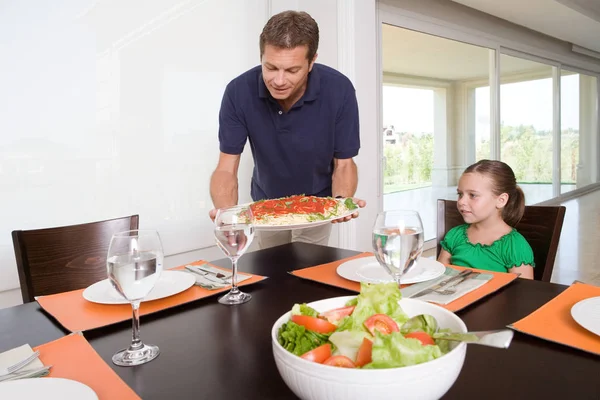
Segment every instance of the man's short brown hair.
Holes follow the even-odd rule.
[[[305,45],[308,47],[307,58],[311,62],[317,52],[319,39],[319,30],[316,22],[307,12],[289,11],[285,11],[271,17],[264,27],[260,37],[260,56],[262,58],[266,44],[281,48],[292,49],[296,47]]]

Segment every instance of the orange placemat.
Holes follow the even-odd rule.
[[[369,252],[365,252],[358,255],[329,263],[294,271],[290,274],[306,279],[358,292],[360,291],[360,283],[345,279],[337,274],[337,267],[343,263],[353,259],[372,256],[373,254]],[[515,280],[519,276],[511,273],[501,273],[490,271],[479,270],[475,269],[475,271],[493,275],[492,279],[482,286],[448,304],[440,306],[454,312],[458,311],[479,300],[493,293]],[[463,270],[465,267],[449,266],[458,270]]]
[[[508,326],[517,331],[595,354],[600,355],[600,337],[580,326],[571,316],[571,308],[580,301],[592,297],[600,296],[600,287],[581,283],[574,283],[559,295],[526,317]]]
[[[40,359],[44,365],[52,365],[48,376],[50,377],[70,379],[84,384],[91,388],[96,394],[100,400],[111,400],[115,399],[126,400],[141,399],[101,358],[83,336],[79,334],[72,334],[56,340],[33,348],[40,351]]]
[[[115,305],[109,305],[93,303],[84,299],[82,294],[84,289],[45,296],[41,296],[36,299],[42,308],[51,315],[64,327],[72,332],[89,330],[132,319],[132,309],[129,304]],[[142,302],[140,309],[141,316],[150,314],[200,299],[216,295],[229,290],[229,287],[216,290],[208,290],[195,285],[185,291],[169,297],[148,302]],[[246,286],[266,279],[266,277],[258,275],[252,275],[251,279],[241,282],[238,286]],[[186,265],[198,265],[206,263],[206,261],[200,260]],[[184,269],[183,265],[173,269]]]

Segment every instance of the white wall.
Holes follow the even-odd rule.
[[[319,22],[321,37],[318,61],[336,68],[341,58],[345,69],[353,71],[361,109],[362,149],[358,158],[361,180],[359,195],[371,203],[365,219],[377,208],[376,180],[367,171],[376,152],[376,142],[368,143],[376,136],[375,0],[295,0],[132,0],[124,3],[116,0],[59,0],[30,7],[17,0],[3,2],[0,14],[0,53],[2,57],[0,80],[0,183],[2,203],[0,221],[0,292],[19,287],[10,231],[17,229],[30,229],[86,222],[140,213],[140,227],[160,230],[169,266],[200,258],[211,259],[223,257],[215,247],[207,211],[212,207],[207,185],[218,156],[218,110],[225,85],[238,74],[259,63],[258,37],[269,15],[288,9],[306,10]],[[252,165],[250,153],[245,151],[240,170],[240,201],[249,201],[249,181]],[[339,31],[338,18],[344,18],[344,31]],[[337,227],[331,242],[337,244]],[[356,40],[340,38],[340,32]],[[343,42],[343,56],[337,52]]]
[[[32,4],[14,0],[3,2],[0,8],[0,133],[0,291],[19,287],[10,231],[17,229],[30,229],[86,222],[140,213],[140,226],[159,229],[166,254],[176,254],[214,245],[208,211],[212,206],[208,190],[209,178],[218,158],[218,112],[225,85],[238,74],[259,63],[258,37],[268,16],[267,0],[130,1],[60,0]],[[249,201],[249,184],[252,162],[248,151],[240,166],[240,201]]]

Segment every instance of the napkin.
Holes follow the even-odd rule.
[[[41,377],[49,374],[49,367],[44,369],[44,365],[38,358],[19,370],[11,374],[0,377],[0,382],[5,381],[27,378]],[[26,358],[34,353],[29,344],[24,344],[24,345],[11,349],[0,354],[0,368],[6,368]]]
[[[453,294],[444,295],[439,293],[432,292],[416,298],[417,299],[444,305],[448,304],[461,297],[477,289],[485,284],[493,278],[493,274],[488,274],[482,273],[474,277],[465,280],[457,285],[451,283],[445,286],[448,287],[453,287],[457,291]],[[462,272],[455,269],[447,267],[445,273],[438,278],[428,281],[415,284],[401,289],[402,296],[408,298],[413,296],[424,290],[433,286],[448,278],[456,275]]]
[[[196,279],[196,285],[208,290],[216,290],[231,286],[231,272],[227,270],[223,270],[209,266],[207,263],[200,266],[192,265],[185,265],[185,271],[193,274]],[[251,275],[245,274],[237,272],[236,277],[236,283],[238,284],[253,277]],[[223,278],[217,278],[215,274],[208,273],[203,269],[207,268],[212,271],[221,273],[226,276]]]

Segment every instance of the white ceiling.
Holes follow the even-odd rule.
[[[542,33],[595,51],[600,53],[600,0],[452,0],[458,3]]]
[[[382,32],[383,64],[383,70],[388,73],[392,73],[444,80],[448,81],[488,79],[489,73],[489,50],[485,48],[389,25],[384,24]],[[543,68],[540,64],[527,60],[501,55],[501,70],[503,75],[518,73],[529,72]]]

